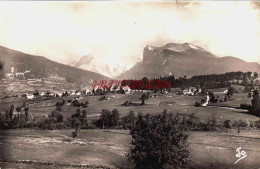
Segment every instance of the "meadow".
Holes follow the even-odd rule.
[[[46,130],[24,129],[17,129],[13,130],[0,130],[0,146],[1,150],[0,157],[0,167],[5,168],[82,168],[129,168],[134,167],[132,163],[128,161],[125,155],[130,145],[131,137],[129,130],[99,129],[94,129],[82,130],[76,140],[71,138],[72,130]],[[127,115],[132,109],[137,116],[137,112],[155,114],[161,113],[165,108],[170,113],[188,114],[197,113],[201,121],[206,122],[213,113],[216,115],[218,124],[223,124],[223,120],[236,120],[255,121],[260,119],[256,116],[250,115],[244,110],[233,108],[238,106],[242,103],[250,103],[251,99],[247,97],[247,93],[239,93],[232,96],[231,101],[211,104],[207,107],[195,107],[194,103],[201,100],[204,96],[188,96],[172,94],[166,94],[150,93],[152,97],[145,101],[145,105],[123,106],[124,101],[129,101],[140,104],[142,92],[136,92],[128,94],[107,94],[108,97],[113,96],[115,99],[99,101],[101,96],[82,96],[79,101],[82,102],[89,101],[89,107],[80,109],[86,109],[88,119],[98,119],[102,109],[108,109],[111,111],[116,108],[120,113],[120,117]],[[204,132],[206,131],[187,131],[189,136],[190,162],[189,168],[234,168],[238,169],[247,168],[259,168],[260,164],[259,157],[260,159],[260,136],[259,131],[245,129],[238,135],[234,128],[229,130]],[[21,106],[23,102],[30,103],[29,112],[35,117],[48,116],[55,108],[56,102],[61,102],[61,98],[55,98],[48,100],[41,98],[30,100],[18,97],[1,100],[0,105],[0,111],[2,112],[9,109],[10,105]],[[61,111],[65,119],[69,117],[76,112],[77,108],[68,103],[68,100],[72,100],[73,96],[63,98],[66,102]],[[233,163],[237,160],[236,153],[236,149],[240,147],[247,152],[247,157],[235,164]],[[215,91],[215,95],[223,96],[221,91]]]
[[[82,130],[78,138],[75,140],[70,137],[72,130],[51,131],[47,130],[35,130],[17,129],[9,131],[1,131],[1,140],[0,167],[5,168],[14,167],[20,164],[18,168],[85,168],[129,168],[134,167],[132,163],[128,161],[125,155],[130,145],[131,137],[128,130]],[[260,165],[259,157],[260,159],[259,139],[260,141],[259,131],[244,131],[238,136],[234,130],[227,132],[188,132],[189,137],[190,161],[189,168],[216,168],[241,169],[245,168],[258,169]],[[236,149],[240,147],[247,153],[247,158],[243,159],[236,164],[234,164],[237,159],[236,154]]]

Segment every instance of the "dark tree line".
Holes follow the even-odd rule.
[[[244,72],[238,71],[236,72],[230,72],[222,74],[199,75],[198,75],[190,77],[192,78],[187,78],[186,76],[177,78],[176,79],[174,75],[169,76],[156,78],[152,78],[148,79],[147,77],[143,77],[145,78],[139,80],[135,79],[127,79],[122,81],[123,86],[124,85],[128,85],[131,89],[154,90],[159,91],[157,90],[163,89],[163,87],[159,88],[160,89],[153,89],[153,86],[158,86],[160,87],[160,82],[167,81],[171,82],[170,83],[170,87],[175,88],[177,87],[182,88],[186,88],[194,86],[198,86],[203,87],[207,89],[216,88],[220,88],[229,87],[230,85],[230,81],[232,81],[235,79],[234,83],[238,83],[238,80],[242,80],[242,85],[252,85],[253,81],[253,80],[259,78],[258,73],[254,72]],[[133,84],[136,84],[141,81],[143,82],[141,86],[135,85]],[[145,83],[153,84],[150,86],[145,86]]]
[[[253,94],[249,93],[248,96],[249,98],[253,97],[251,101],[251,104],[240,104],[240,108],[243,109],[245,109],[249,111],[248,113],[256,116],[260,117],[260,99],[259,92],[258,90],[254,90]]]
[[[253,93],[253,98],[251,102],[252,105],[249,111],[250,111],[250,113],[256,116],[260,117],[260,100],[259,91],[257,90],[256,89]]]

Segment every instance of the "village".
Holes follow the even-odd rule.
[[[2,99],[6,98],[15,97],[23,97],[30,100],[39,97],[43,97],[50,98],[68,96],[74,96],[78,99],[82,95],[90,96],[95,95],[105,95],[106,93],[121,94],[129,94],[135,92],[153,93],[155,89],[160,89],[160,94],[166,95],[170,93],[175,94],[181,95],[192,96],[196,95],[202,92],[202,88],[200,87],[175,88],[169,89],[168,85],[163,89],[164,85],[154,88],[144,90],[140,88],[133,86],[124,81],[112,80],[109,82],[102,80],[99,83],[95,80],[90,81],[88,84],[73,84],[67,83],[65,77],[60,77],[56,75],[51,75],[47,78],[37,79],[26,79],[25,73],[26,74],[31,72],[27,70],[24,72],[17,72],[14,67],[11,67],[11,73],[6,73],[5,78],[0,81],[0,87],[5,94],[2,97]],[[256,88],[251,88],[250,92],[254,92],[254,89],[259,89],[257,85],[260,79],[258,76],[253,80],[247,79],[248,83],[256,83]],[[229,81],[230,83],[238,85],[244,82],[241,80],[234,79]],[[209,101],[209,96],[210,95],[206,94],[202,106],[206,106]],[[226,88],[220,91],[214,94],[227,95],[228,91]],[[246,92],[240,88],[242,87],[237,87],[237,92]],[[214,82],[214,86],[220,84],[220,82]],[[252,78],[253,78],[254,74],[251,74]],[[224,100],[224,98],[219,100]]]
[[[158,91],[150,90],[133,89],[129,86],[118,86],[112,85],[110,89],[104,86],[97,85],[92,89],[93,82],[88,88],[79,88],[78,84],[70,85],[70,89],[65,87],[61,90],[59,81],[52,81],[48,80],[48,87],[45,87],[41,79],[33,80],[29,79],[25,80],[20,80],[14,79],[9,81],[10,84],[15,83],[21,84],[24,81],[25,86],[30,86],[30,90],[15,90],[19,87],[12,87],[12,91],[6,92],[2,97],[0,104],[0,112],[2,120],[6,118],[13,106],[11,126],[7,126],[8,121],[3,121],[0,127],[10,127],[14,129],[10,130],[2,130],[3,136],[7,132],[17,136],[9,141],[8,148],[11,154],[17,158],[11,158],[16,162],[31,167],[31,163],[37,166],[42,159],[34,154],[40,152],[48,157],[49,151],[53,150],[52,154],[53,160],[48,159],[40,164],[47,168],[58,163],[63,163],[69,166],[73,164],[79,168],[86,167],[82,161],[79,166],[69,161],[77,161],[75,152],[81,151],[84,162],[91,166],[101,165],[104,168],[111,166],[117,168],[128,167],[133,165],[126,160],[125,154],[129,148],[131,137],[129,134],[132,124],[131,120],[136,120],[139,113],[144,113],[148,112],[152,115],[157,115],[162,111],[180,115],[180,120],[185,121],[186,131],[189,135],[190,150],[191,154],[189,158],[193,160],[192,166],[198,166],[200,161],[207,159],[204,165],[209,166],[213,164],[221,166],[230,166],[234,163],[233,158],[233,150],[237,148],[232,142],[237,142],[236,137],[241,137],[237,144],[242,145],[246,144],[257,149],[257,145],[254,141],[257,136],[257,129],[259,118],[248,113],[248,110],[240,109],[240,104],[251,104],[252,96],[249,97],[249,91],[245,92],[245,87],[236,83],[231,85],[235,90],[229,100],[224,101],[228,93],[232,92],[229,87],[209,89],[205,93],[204,88],[198,87],[163,89]],[[214,160],[220,160],[220,157],[208,158],[200,154],[201,150],[211,155],[224,153],[228,155],[228,160],[223,164],[215,164]],[[22,163],[16,159],[22,159],[23,154],[13,147],[14,145],[20,149],[23,149],[23,144],[27,147],[24,151],[28,152],[27,161]],[[243,169],[249,162],[258,165],[257,159],[258,155],[253,158],[248,158],[243,161],[247,162],[237,164]],[[71,155],[64,157],[68,162],[60,162],[61,154],[67,154]],[[73,127],[74,120],[78,122],[82,126],[78,129]],[[98,156],[99,158],[98,163],[90,159]],[[0,163],[1,165],[14,164],[9,159],[7,164]],[[245,149],[250,153],[256,153],[253,150]],[[115,157],[111,158],[107,154],[115,154]],[[224,144],[225,140],[231,141]],[[260,86],[254,86],[257,90]],[[224,148],[228,145],[231,148]],[[116,118],[116,123],[112,121]],[[211,140],[215,140],[213,144]]]

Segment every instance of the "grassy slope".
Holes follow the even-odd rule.
[[[86,108],[89,118],[98,118],[100,112],[104,109],[118,109],[120,113],[121,117],[127,114],[132,110],[137,114],[138,112],[156,114],[161,112],[165,109],[173,113],[190,114],[196,111],[199,115],[200,119],[206,122],[213,113],[217,113],[217,117],[220,124],[226,119],[235,120],[243,119],[244,120],[255,120],[260,119],[254,116],[243,113],[243,110],[236,110],[225,108],[203,107],[194,107],[195,100],[199,101],[204,97],[200,96],[184,96],[168,95],[169,97],[164,96],[158,97],[153,97],[146,101],[146,105],[142,106],[132,106],[126,107],[121,105],[126,101],[131,101],[135,103],[140,103],[140,97],[142,93],[136,93],[121,95],[123,94],[108,94],[108,96],[115,96],[116,98],[110,101],[99,101],[100,96],[86,96],[81,99],[80,102],[85,102],[87,99],[90,103],[88,108]],[[42,101],[29,107],[29,112],[36,116],[40,116],[46,114],[50,114],[55,108],[55,104],[57,101],[61,102],[60,97],[52,100]],[[242,94],[235,94],[233,97],[233,101],[226,102],[214,104],[210,105],[231,106],[238,106],[242,103],[251,103],[251,98],[245,98],[246,94],[240,93]],[[25,99],[21,98],[16,98],[14,103],[14,98],[3,100],[0,103],[0,112],[2,112],[9,109],[10,106],[13,102],[15,107],[21,106]],[[74,112],[75,114],[77,108],[67,104],[67,102],[62,108],[62,112],[65,118],[70,117]],[[73,98],[71,97],[65,99],[68,100]]]

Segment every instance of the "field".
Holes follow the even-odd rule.
[[[212,113],[216,113],[220,123],[227,119],[233,120],[237,120],[241,119],[250,121],[251,120],[257,120],[256,116],[249,115],[244,113],[245,110],[235,109],[225,107],[225,106],[234,107],[238,107],[242,103],[251,103],[251,98],[247,98],[245,93],[236,94],[232,97],[231,101],[211,104],[209,104],[213,107],[195,107],[194,105],[195,101],[200,101],[204,96],[186,96],[171,94],[164,95],[151,93],[152,96],[156,95],[158,97],[153,97],[146,101],[144,106],[130,106],[126,107],[122,105],[125,101],[130,101],[134,103],[141,103],[140,99],[139,99],[143,92],[137,92],[129,94],[107,94],[108,97],[115,96],[115,99],[99,101],[101,96],[82,96],[79,101],[84,103],[85,101],[89,101],[89,106],[86,108],[79,108],[82,109],[86,109],[88,113],[88,117],[91,119],[94,118],[98,118],[102,109],[110,109],[108,110],[118,109],[120,113],[121,117],[127,114],[132,110],[137,114],[138,112],[156,114],[161,113],[165,108],[171,113],[190,114],[196,111],[202,121],[207,121],[209,117]],[[34,99],[29,101],[24,98],[20,98],[9,98],[5,99],[0,102],[0,112],[4,113],[5,110],[9,110],[10,105],[14,104],[15,107],[20,106],[24,103],[22,102],[30,103],[29,111],[32,115],[36,117],[50,114],[55,108],[56,102],[61,102],[61,98],[56,98],[48,100],[41,98]],[[77,107],[68,104],[67,100],[71,100],[74,98],[72,96],[64,98],[66,104],[62,108],[62,113],[65,118],[69,117],[76,112]],[[215,106],[221,106],[217,108]]]
[[[0,159],[1,157],[0,167],[4,168],[13,167],[19,164],[19,168],[80,168],[79,165],[91,167],[92,166],[103,168],[109,167],[114,168],[129,168],[133,166],[133,164],[129,162],[125,156],[125,154],[129,146],[131,138],[128,130],[82,130],[79,137],[76,141],[70,138],[72,130],[54,131],[19,130],[12,130],[10,131],[1,131],[1,150]],[[258,169],[260,165],[260,154],[259,143],[260,137],[258,131],[243,131],[238,137],[234,130],[227,132],[189,132],[190,154],[190,168],[234,168],[239,169],[245,168]],[[247,157],[235,164],[234,163],[237,159],[235,155],[237,147],[241,147],[247,153]],[[24,165],[21,160],[27,160]],[[37,162],[29,165],[29,162],[35,162]],[[7,162],[3,162],[5,158]]]
[[[129,168],[134,165],[126,159],[125,155],[131,142],[131,137],[128,130],[105,130],[97,129],[81,130],[79,137],[76,141],[71,138],[72,130],[65,130],[57,131],[18,129],[14,130],[0,131],[0,146],[1,150],[0,157],[0,167],[5,168],[76,168],[85,167],[104,168],[109,167],[114,168]],[[204,96],[184,96],[172,94],[163,95],[152,93],[149,95],[156,96],[146,100],[145,105],[131,106],[126,107],[122,105],[125,101],[130,101],[134,103],[140,103],[140,98],[142,91],[129,94],[107,94],[107,96],[114,96],[115,99],[99,101],[101,96],[82,96],[79,102],[89,101],[89,107],[85,108],[87,110],[89,119],[98,119],[102,109],[118,109],[121,117],[125,116],[132,110],[137,114],[138,112],[156,114],[161,113],[165,108],[171,113],[189,114],[197,112],[201,120],[206,122],[213,113],[217,116],[218,123],[223,123],[224,120],[228,119],[233,121],[238,120],[255,121],[260,119],[247,113],[243,110],[232,108],[237,107],[242,103],[250,103],[251,99],[247,98],[247,94],[243,93],[236,94],[232,97],[231,101],[211,104],[207,107],[195,107],[194,103],[201,100]],[[260,147],[260,136],[259,131],[251,130],[242,130],[238,137],[236,130],[232,130],[219,132],[200,132],[196,131],[188,132],[189,136],[190,150],[190,168],[240,168],[254,168],[259,169],[260,165]],[[8,98],[0,101],[0,112],[7,111],[12,103],[15,107],[21,106],[23,102],[30,103],[29,112],[35,117],[37,117],[50,114],[55,108],[55,103],[62,100],[58,98],[48,100],[41,98],[34,99],[29,101],[23,98]],[[62,113],[65,119],[75,113],[77,108],[71,105],[66,100],[66,104],[62,108]],[[236,149],[240,147],[247,152],[247,157],[235,164],[236,159]],[[214,92],[221,97],[221,90]],[[72,96],[63,99],[70,100],[74,98]]]

